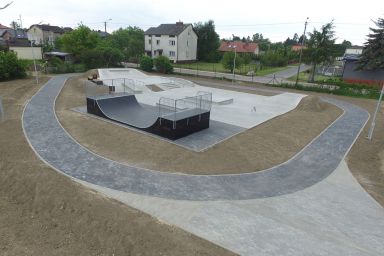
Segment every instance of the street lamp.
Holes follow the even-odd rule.
[[[104,27],[105,31],[103,32],[107,33],[106,29],[107,23],[107,22],[112,20],[110,17],[108,20],[104,21]]]
[[[236,57],[236,47],[238,46],[234,45],[230,45],[227,47],[232,48],[233,48],[235,53],[233,63],[233,72],[232,85],[233,85],[235,77],[235,73]]]
[[[305,22],[305,26],[303,34],[303,36],[300,49],[299,60],[299,65],[298,67],[296,79],[295,86],[297,86],[299,77],[301,63],[302,57],[302,51],[304,46],[306,30],[308,22],[309,17],[308,16]]]

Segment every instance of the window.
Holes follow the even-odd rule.
[[[169,54],[170,57],[175,57],[175,51],[170,51]]]
[[[150,38],[148,41],[149,44],[152,44],[152,40]]]
[[[175,46],[175,40],[169,40],[169,45],[174,46]]]
[[[189,46],[189,42],[187,40],[187,46]]]
[[[156,40],[156,45],[160,45],[160,40]]]

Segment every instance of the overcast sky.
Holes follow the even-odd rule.
[[[104,30],[104,21],[107,21],[107,31],[111,32],[120,27],[137,26],[145,30],[152,26],[157,26],[162,23],[174,23],[179,20],[188,23],[204,22],[212,19],[215,23],[217,32],[221,38],[230,38],[233,34],[240,37],[251,36],[256,33],[262,33],[265,38],[270,38],[272,42],[283,41],[288,37],[293,37],[294,33],[302,34],[304,29],[304,21],[309,17],[308,31],[313,31],[314,28],[320,29],[322,25],[334,20],[337,42],[348,40],[357,45],[362,45],[366,40],[366,36],[369,32],[369,27],[375,24],[371,21],[384,16],[384,0],[348,1],[326,0],[319,1],[297,0],[292,1],[282,0],[242,0],[236,1],[194,0],[190,1],[180,0],[83,0],[14,0],[12,5],[0,11],[0,23],[7,26],[14,20],[19,22],[20,14],[23,27],[28,27],[41,21],[46,24],[75,27],[81,22],[93,29]],[[1,8],[12,0],[0,0]]]

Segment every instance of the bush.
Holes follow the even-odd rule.
[[[288,63],[288,58],[282,54],[283,53],[269,51],[260,56],[260,60],[262,65],[272,67],[282,67],[287,65]]]
[[[119,50],[115,48],[109,47],[96,47],[95,49],[87,50],[84,51],[80,58],[81,62],[89,69],[105,67],[116,66],[122,61],[124,57],[123,53]]]
[[[0,81],[22,78],[26,77],[26,65],[24,61],[18,60],[17,56],[14,52],[10,52],[0,51]]]
[[[154,59],[154,64],[157,71],[163,73],[172,73],[173,71],[173,67],[170,62],[169,58],[165,56],[160,56]]]
[[[153,61],[151,57],[145,55],[141,57],[140,62],[140,68],[145,71],[149,72],[153,71]]]
[[[222,64],[224,68],[230,70],[232,73],[233,71],[234,65],[234,61],[235,53],[233,52],[225,52],[222,59]],[[236,54],[235,68],[240,69],[244,62],[240,55]]]

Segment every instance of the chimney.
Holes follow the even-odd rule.
[[[177,26],[182,26],[183,24],[183,22],[181,21],[179,21],[177,22],[176,23]]]

